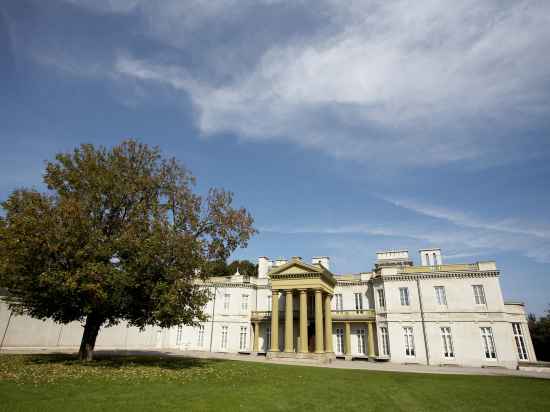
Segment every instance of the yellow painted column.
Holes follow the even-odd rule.
[[[303,288],[300,292],[300,346],[299,351],[302,353],[308,353],[308,344],[307,321],[307,290]]]
[[[272,290],[272,306],[271,329],[271,352],[278,352],[279,348],[278,335],[279,326],[278,295],[278,290]]]
[[[347,356],[351,356],[351,331],[350,324],[349,322],[345,322],[345,343],[344,341],[345,347],[345,355]]]
[[[286,291],[285,316],[285,352],[294,352],[293,337],[293,291],[290,289]]]
[[[258,322],[254,322],[254,337],[253,352],[259,352],[259,343],[260,327],[260,323]]]
[[[315,349],[315,353],[323,353],[324,349],[323,338],[323,313],[322,306],[323,308],[322,299],[322,290],[315,290]]]
[[[328,354],[333,352],[332,325],[331,306],[331,300],[332,296],[330,294],[326,294],[324,298],[324,307],[325,311],[324,315],[325,325],[325,350]]]
[[[374,342],[373,323],[375,322],[368,322],[368,357],[370,358],[374,358],[375,354],[374,349]]]

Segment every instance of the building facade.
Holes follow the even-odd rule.
[[[205,308],[208,320],[197,327],[182,326],[169,329],[148,328],[144,331],[122,325],[101,330],[96,348],[168,348],[232,353],[265,354],[268,358],[291,357],[330,361],[336,357],[419,364],[517,368],[519,362],[536,361],[523,303],[504,302],[499,281],[500,274],[494,261],[479,262],[471,264],[443,264],[440,249],[420,250],[421,265],[415,267],[407,251],[379,252],[373,269],[368,272],[346,275],[335,275],[330,270],[329,257],[315,257],[309,263],[299,258],[272,260],[264,256],[258,259],[258,277],[245,277],[238,273],[230,277],[213,277],[200,285],[210,290],[212,297]],[[3,330],[2,347],[39,346],[71,347],[80,344],[82,328],[78,323],[63,326],[9,314],[4,304],[0,313],[0,334]]]

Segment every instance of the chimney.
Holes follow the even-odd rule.
[[[330,257],[326,256],[321,256],[319,257],[313,257],[312,260],[312,264],[321,264],[325,269],[330,270]]]
[[[271,266],[271,262],[270,262],[268,257],[263,256],[258,258],[258,278],[266,278]]]
[[[442,260],[441,249],[437,248],[431,249],[423,249],[419,250],[420,258],[422,266],[431,266],[442,265]]]

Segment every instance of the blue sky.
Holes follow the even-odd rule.
[[[161,2],[133,0],[4,0],[0,6],[0,199],[4,199],[15,187],[41,187],[44,161],[83,142],[112,145],[129,136],[161,147],[165,154],[177,157],[197,175],[199,191],[215,185],[235,191],[236,202],[252,211],[260,232],[245,250],[236,251],[234,258],[329,255],[336,273],[371,270],[378,250],[407,248],[416,261],[419,247],[442,247],[445,262],[471,262],[494,259],[501,270],[504,298],[526,301],[528,310],[541,314],[550,304],[550,3],[545,1],[394,1],[165,0]]]

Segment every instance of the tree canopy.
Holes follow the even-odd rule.
[[[528,323],[530,332],[537,359],[541,361],[550,361],[550,309],[548,309],[545,315],[538,318],[533,314],[529,314]]]
[[[232,193],[219,189],[210,189],[205,197],[194,192],[195,179],[189,171],[174,159],[162,158],[160,150],[128,139],[111,149],[85,144],[68,153],[60,153],[47,166],[43,177],[48,190],[45,194],[32,189],[16,189],[2,205],[6,215],[0,218],[0,286],[7,289],[6,301],[13,312],[43,319],[48,317],[62,324],[77,320],[85,324],[80,351],[80,359],[91,359],[98,332],[102,326],[114,325],[122,320],[141,328],[150,325],[169,327],[181,324],[193,325],[204,319],[202,308],[209,298],[207,290],[198,286],[196,280],[207,276],[207,267],[214,261],[225,260],[237,247],[246,247],[249,239],[255,232],[252,216],[246,209],[232,207]]]
[[[235,274],[238,270],[241,275],[246,276],[253,277],[257,277],[258,265],[253,263],[248,260],[235,260],[228,264],[225,260],[216,260],[211,262],[207,265],[206,274],[208,276],[231,276]]]

